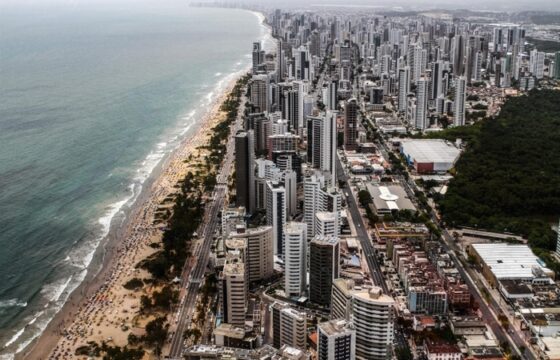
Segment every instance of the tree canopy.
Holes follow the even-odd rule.
[[[468,132],[470,142],[456,165],[456,177],[450,181],[447,193],[440,203],[443,218],[448,224],[474,226],[489,230],[513,232],[528,237],[532,249],[551,250],[556,246],[555,235],[546,220],[557,219],[560,214],[560,92],[551,90],[534,90],[527,95],[508,99],[502,109],[498,117],[483,120]],[[458,134],[467,132],[459,128],[453,132]]]

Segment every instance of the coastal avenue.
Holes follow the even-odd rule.
[[[203,239],[203,243],[198,252],[194,257],[195,264],[191,272],[187,271],[192,258],[186,260],[181,278],[181,286],[186,288],[186,292],[179,306],[178,313],[178,322],[170,344],[169,359],[182,359],[182,354],[185,330],[189,328],[195,307],[200,285],[203,279],[208,262],[211,247],[219,220],[218,216],[223,207],[225,197],[227,193],[227,184],[228,178],[232,171],[234,159],[234,144],[233,137],[237,131],[241,128],[242,112],[243,107],[241,107],[227,143],[227,150],[223,164],[217,177],[217,181],[212,202],[208,206],[205,212],[205,218],[200,228]],[[244,103],[246,99],[242,96],[240,104]]]
[[[389,294],[389,290],[381,272],[380,266],[377,261],[375,253],[367,231],[364,225],[362,217],[357,204],[350,187],[347,176],[343,168],[339,157],[337,155],[336,165],[337,169],[336,169],[338,180],[343,181],[346,185],[348,190],[343,192],[343,193],[347,194],[346,197],[347,206],[352,218],[352,222],[356,225],[356,235],[360,241],[364,256],[369,268],[373,283],[382,288],[385,294]]]
[[[190,276],[191,281],[189,282],[185,272],[181,280],[182,286],[188,285],[185,297],[179,309],[179,319],[176,330],[172,337],[169,358],[180,358],[183,345],[183,335],[186,328],[190,325],[192,313],[194,309],[201,282],[203,279],[209,256],[210,248],[213,241],[213,235],[215,230],[219,212],[223,205],[224,196],[226,189],[223,185],[218,185],[216,191],[216,200],[211,204],[209,220],[203,231],[203,243],[198,258]]]

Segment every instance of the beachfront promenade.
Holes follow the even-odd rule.
[[[233,137],[242,127],[244,106],[240,106],[237,116],[236,121],[232,126],[230,134],[228,138],[227,147],[225,158],[217,178],[217,183],[212,200],[207,206],[204,221],[201,225],[199,233],[203,240],[202,245],[194,256],[195,265],[193,266],[191,271],[183,271],[181,281],[181,288],[185,290],[180,301],[179,309],[177,310],[178,322],[171,339],[169,351],[169,358],[174,359],[180,359],[182,354],[185,330],[189,328],[191,323],[193,314],[196,307],[197,296],[206,271],[211,247],[214,239],[214,234],[217,226],[220,220],[218,216],[224,205],[228,189],[227,184],[229,176],[232,174],[234,161],[234,144]],[[185,261],[184,269],[187,270],[192,258],[190,258]],[[245,98],[241,98],[240,104],[245,104]]]

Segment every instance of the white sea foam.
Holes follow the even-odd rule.
[[[27,302],[18,300],[19,299],[9,299],[7,300],[0,300],[0,308],[15,307],[25,307],[27,306]]]
[[[6,342],[4,346],[7,347],[9,346],[19,339],[24,332],[25,330],[25,328],[26,327],[22,328],[17,332]]]
[[[41,290],[41,294],[50,302],[54,302],[58,301],[72,279],[72,275],[66,279],[62,279],[53,283],[45,285]]]
[[[28,321],[28,325],[33,325],[37,320],[37,319],[45,312],[41,311],[35,315],[29,323]]]
[[[124,199],[109,205],[105,210],[104,214],[98,221],[102,228],[102,232],[101,237],[105,237],[109,233],[111,222],[113,218],[121,209],[128,201],[133,195],[132,193]],[[88,263],[86,266],[90,264]]]
[[[83,277],[71,284],[73,276],[69,277],[44,286],[41,291],[42,298],[45,298],[46,302],[44,306],[45,310],[42,310],[33,315],[30,321],[13,335],[4,345],[4,347],[9,347],[24,335],[29,328],[28,337],[17,347],[16,354],[24,349],[36,338],[42,333],[54,315],[60,310],[70,294],[79,284],[83,279]],[[42,321],[38,321],[48,308],[51,315],[45,317]],[[83,272],[85,277],[85,269]],[[36,325],[32,327],[31,325]]]

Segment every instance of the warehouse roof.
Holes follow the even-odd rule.
[[[367,188],[373,199],[375,208],[379,211],[388,210],[388,211],[409,209],[415,212],[416,208],[409,198],[405,190],[399,185],[395,185],[375,186],[368,183]]]
[[[503,243],[481,243],[471,245],[483,261],[491,270],[494,275],[497,279],[532,279],[536,277],[533,270],[541,269],[547,274],[551,273],[550,269],[546,268],[540,259],[534,255],[530,248],[526,245],[518,245]]]
[[[448,142],[438,139],[420,139],[416,140],[403,140],[401,144],[402,152],[418,163],[454,163],[460,155],[460,150]]]

